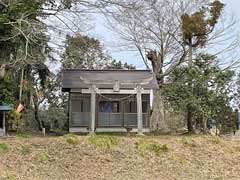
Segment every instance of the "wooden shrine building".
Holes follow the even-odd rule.
[[[62,71],[62,92],[69,92],[69,132],[88,132],[92,133],[97,132],[122,132],[131,131],[141,133],[149,131],[150,107],[150,94],[152,89],[157,89],[158,87],[154,74],[150,71],[146,70],[87,70],[67,69]]]

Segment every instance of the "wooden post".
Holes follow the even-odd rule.
[[[42,128],[42,131],[44,138],[46,134],[45,128]]]
[[[141,91],[142,91],[141,85],[137,85],[137,114],[138,122],[137,120],[138,124],[137,122],[138,130],[138,135],[143,135],[143,128],[142,113],[142,95]]]
[[[72,97],[71,99],[72,94],[70,91],[69,95],[69,99],[68,110],[68,131],[70,131],[70,129],[72,126],[72,104],[71,106],[72,102]]]
[[[96,102],[96,86],[94,85],[92,85],[91,90],[91,126],[90,133],[93,134],[94,134],[95,130],[95,118]]]

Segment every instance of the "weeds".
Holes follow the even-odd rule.
[[[196,147],[197,146],[195,141],[192,139],[188,137],[184,137],[183,139],[182,137],[182,142],[184,146],[189,147]]]
[[[159,156],[164,153],[169,151],[169,149],[166,144],[162,145],[159,144],[153,141],[146,140],[144,139],[145,140],[140,140],[140,141],[136,143],[136,148],[137,148],[141,155],[146,155],[144,154],[152,153],[157,156]]]
[[[171,152],[171,156],[173,160],[181,164],[182,165],[186,165],[188,163],[187,159],[183,156],[178,154],[172,153]]]
[[[21,146],[21,147],[20,151],[22,155],[27,155],[31,153],[31,149],[30,146],[25,145]]]
[[[8,169],[7,168],[4,172],[5,176],[7,180],[15,180],[16,179],[12,172],[13,171],[11,171]]]
[[[117,146],[118,142],[117,143],[117,138],[113,136],[109,136],[97,135],[99,136],[95,135],[93,135],[89,137],[89,141],[90,143],[95,145],[100,149],[105,152],[116,146]]]
[[[17,132],[16,136],[22,138],[29,138],[30,136],[30,134],[26,132],[20,131],[18,132]]]
[[[0,143],[0,155],[3,154],[7,153],[9,149],[8,145],[5,143]]]
[[[212,137],[211,137],[209,141],[213,143],[214,144],[221,144],[222,143],[220,138],[215,136],[214,136]]]
[[[37,160],[40,162],[44,162],[48,161],[49,157],[47,153],[41,152],[43,153],[39,153],[37,156]]]
[[[68,142],[70,144],[79,144],[80,140],[79,139],[76,135],[72,134],[66,134],[63,136],[67,143]]]

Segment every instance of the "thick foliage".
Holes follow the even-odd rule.
[[[93,38],[79,34],[77,34],[74,36],[67,35],[66,38],[66,49],[62,57],[62,64],[63,68],[70,68],[91,69],[134,69],[136,68],[132,65],[128,65],[127,63],[123,64],[120,60],[118,62],[108,55],[104,48],[98,39]]]
[[[216,57],[210,55],[204,54],[200,54],[197,58],[192,67],[180,67],[175,70],[168,81],[172,81],[172,83],[164,89],[164,95],[168,102],[177,110],[181,111],[186,112],[190,109],[192,112],[195,123],[198,122],[204,127],[206,124],[207,119],[212,118],[216,116],[221,112],[231,110],[229,106],[231,98],[230,94],[231,90],[231,81],[234,74],[231,70],[222,71],[216,63]]]
[[[0,104],[4,104],[13,105],[15,104],[17,100],[16,98],[16,94],[17,90],[16,92],[17,87],[16,83],[13,82],[15,82],[13,74],[9,73],[7,73],[4,78],[4,79],[0,81]]]

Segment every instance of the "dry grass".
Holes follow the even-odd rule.
[[[84,180],[106,179],[117,180],[124,179],[135,180],[167,180],[171,179],[182,180],[215,180],[219,179],[234,180],[238,180],[240,176],[240,148],[239,141],[235,141],[207,136],[165,136],[145,137],[130,137],[116,136],[109,138],[106,136],[96,136],[92,139],[88,136],[76,136],[79,140],[77,144],[71,145],[62,137],[36,137],[32,136],[28,138],[4,138],[0,139],[0,144],[6,144],[9,149],[0,155],[0,179],[33,180],[75,180],[79,179]],[[101,149],[102,145],[105,149],[105,142],[111,142],[114,138],[114,147],[106,145],[106,147],[111,147],[106,151]],[[140,151],[147,154],[146,156],[138,152]]]

